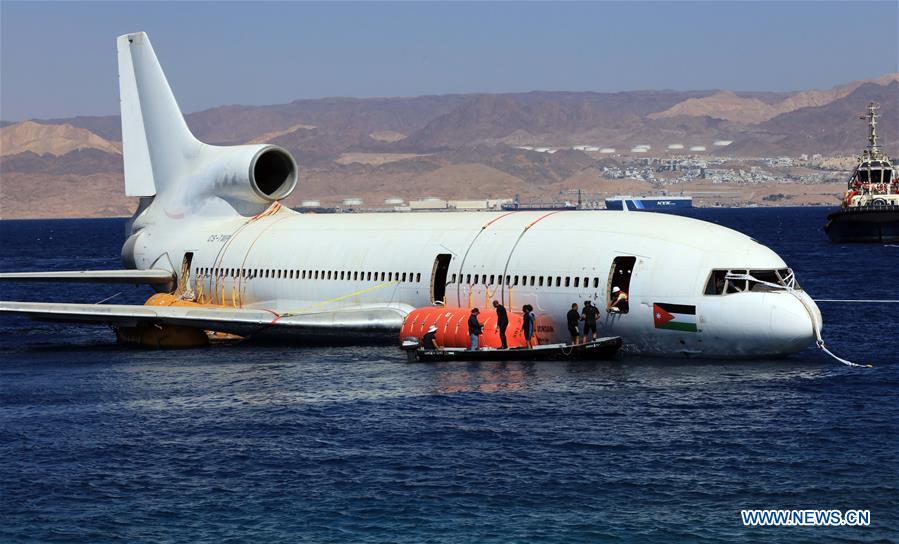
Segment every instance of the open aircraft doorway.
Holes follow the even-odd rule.
[[[446,291],[448,270],[452,255],[448,254],[438,254],[435,259],[432,269],[431,289],[430,290],[432,303],[445,305],[446,301]]]
[[[630,296],[629,286],[634,267],[636,263],[636,257],[630,256],[621,256],[613,259],[613,263],[611,268],[606,297],[607,304],[613,301],[613,296],[612,291],[616,287]],[[628,313],[629,309],[629,304],[626,299],[618,303],[617,307],[622,314]]]

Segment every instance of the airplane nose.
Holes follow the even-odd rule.
[[[800,351],[816,340],[816,326],[820,329],[822,322],[820,310],[811,298],[805,292],[797,292],[795,297],[788,293],[779,293],[772,298],[771,304],[772,308],[771,312],[770,327],[771,338],[777,343],[783,352],[796,352]]]

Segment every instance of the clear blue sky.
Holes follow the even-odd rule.
[[[775,2],[391,3],[95,2],[16,2],[0,1],[0,119],[12,120],[118,113],[115,38],[119,33],[147,30],[183,109],[190,112],[226,104],[269,104],[329,96],[412,96],[426,94],[544,90],[725,89],[742,90],[789,90],[820,88],[897,71],[897,2]]]

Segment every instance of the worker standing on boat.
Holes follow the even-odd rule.
[[[579,344],[580,342],[579,324],[580,316],[577,303],[573,303],[567,315],[567,324],[571,338],[572,344]]]
[[[507,312],[504,306],[494,299],[493,306],[497,315],[497,325],[496,329],[499,334],[502,349],[508,349],[506,334],[506,330],[509,324],[509,320]]]
[[[483,333],[483,328],[478,320],[479,308],[473,308],[468,321],[468,325],[470,337],[470,350],[478,350],[479,336]]]
[[[524,317],[523,322],[523,330],[525,337],[527,346],[529,349],[533,347],[533,339],[535,334],[536,324],[536,320],[532,306],[528,304],[529,305],[524,305],[522,309]]]
[[[591,340],[591,332],[592,334],[592,340],[596,340],[597,336],[597,320],[600,314],[599,310],[588,300],[584,302],[584,310],[581,318],[584,322],[584,328],[583,339],[585,343]]]
[[[428,328],[426,333],[422,339],[422,347],[427,350],[438,350],[442,348],[439,345],[436,340],[437,327],[433,325]]]

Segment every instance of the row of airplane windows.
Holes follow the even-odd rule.
[[[421,282],[421,273],[339,271],[325,270],[261,269],[215,268],[197,268],[196,275],[204,277],[212,277],[284,279],[338,280],[351,281],[374,281]],[[450,276],[449,285],[459,283],[473,285],[481,284],[488,285],[501,285],[543,287],[588,287],[598,288],[600,284],[600,277],[540,276],[489,274],[454,274]]]
[[[197,268],[196,275],[204,277],[222,277],[252,279],[256,278],[277,279],[345,280],[356,281],[374,281],[421,282],[421,273],[339,271],[325,270],[262,269],[218,268]]]
[[[560,276],[511,275],[477,274],[458,275],[459,283],[469,284],[501,285],[543,287],[581,287],[588,288],[592,282],[593,288],[598,288],[600,284],[600,278]],[[450,284],[456,283],[457,275],[452,274]]]

